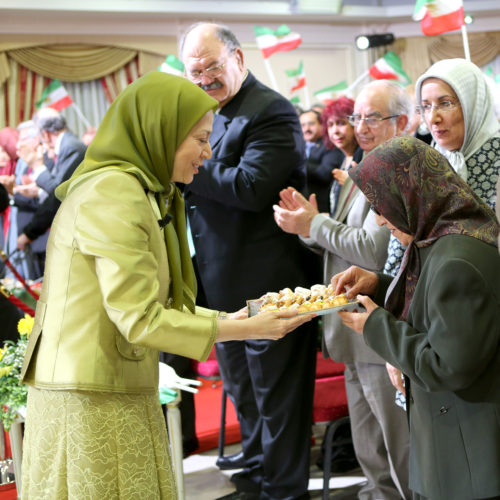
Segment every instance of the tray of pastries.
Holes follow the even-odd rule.
[[[348,299],[344,294],[336,295],[332,286],[318,284],[308,288],[297,287],[292,291],[289,287],[277,292],[268,292],[258,299],[250,300],[247,301],[249,316],[253,316],[261,312],[291,309],[296,308],[299,314],[307,314],[313,312],[318,315],[328,314],[340,310],[345,310],[352,311],[362,306],[356,299]]]

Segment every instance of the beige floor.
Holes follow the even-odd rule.
[[[221,471],[216,467],[217,449],[196,455],[192,455],[183,461],[185,488],[185,500],[213,500],[233,492],[235,489],[229,478],[235,471]],[[330,479],[330,498],[336,500],[353,500],[357,499],[358,486],[366,480],[358,469],[346,475],[336,476]],[[311,499],[320,499],[323,484],[322,477],[322,472],[315,464],[320,453],[321,439],[324,428],[320,426],[313,428],[316,445],[312,447],[309,489]],[[226,454],[234,453],[240,450],[240,445],[231,445],[226,447]]]

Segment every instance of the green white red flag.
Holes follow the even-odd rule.
[[[327,102],[337,98],[341,95],[345,94],[346,89],[347,90],[348,86],[346,81],[342,81],[334,85],[324,88],[315,92],[314,91],[314,96],[320,101],[324,103],[328,103]]]
[[[172,74],[178,76],[184,76],[184,64],[178,58],[173,55],[168,55],[165,60],[158,68],[158,70],[165,73]]]
[[[285,70],[286,73],[290,81],[290,94],[292,94],[298,90],[306,86],[306,77],[303,68],[303,64],[301,60],[298,69]]]
[[[376,61],[368,70],[371,77],[375,79],[383,79],[396,80],[404,85],[408,85],[412,82],[410,78],[403,69],[402,66],[401,60],[398,55],[391,51]]]
[[[301,44],[302,40],[301,36],[297,33],[293,33],[288,26],[282,25],[275,31],[269,28],[260,26],[253,26],[257,44],[265,60],[277,52],[285,52],[293,50]]]
[[[52,80],[44,90],[43,90],[41,98],[36,103],[36,108],[50,107],[58,111],[60,111],[72,105],[73,101],[62,84],[59,80]]]
[[[423,33],[428,36],[436,35],[460,29],[465,24],[464,17],[463,3],[462,0],[417,0],[413,15],[413,20],[421,22],[421,29]]]

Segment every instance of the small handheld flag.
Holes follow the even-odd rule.
[[[43,90],[41,98],[36,103],[36,108],[50,107],[58,111],[60,111],[72,105],[73,101],[62,84],[59,80],[52,80],[44,90]]]
[[[375,79],[387,79],[396,80],[404,85],[408,85],[412,82],[410,78],[403,69],[402,66],[401,60],[397,54],[391,51],[376,61],[368,70],[371,77]]]
[[[315,92],[314,91],[314,96],[321,102],[325,103],[332,100],[337,98],[341,95],[344,94],[348,87],[346,81],[342,81],[334,85],[324,88]]]
[[[290,93],[292,94],[301,88],[306,87],[306,79],[305,74],[303,68],[303,64],[301,60],[298,69],[284,70],[291,82]]]
[[[293,50],[301,44],[302,40],[300,35],[292,32],[288,26],[282,25],[275,31],[269,28],[260,26],[254,26],[254,31],[256,38],[257,44],[260,49],[264,59],[268,58],[276,52],[284,52]]]
[[[159,71],[166,73],[172,74],[178,76],[183,76],[184,72],[184,64],[178,58],[173,55],[168,55],[165,60],[158,68]]]
[[[430,36],[461,29],[461,27],[465,25],[463,5],[462,0],[417,0],[413,15],[413,20],[421,22],[421,29],[424,35]]]

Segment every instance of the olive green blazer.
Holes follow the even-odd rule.
[[[76,187],[62,203],[52,226],[47,248],[45,277],[23,368],[24,382],[44,389],[71,389],[122,392],[155,392],[158,384],[158,359],[160,350],[200,360],[206,359],[213,345],[217,331],[216,311],[198,308],[195,315],[169,308],[169,289],[170,279],[165,240],[158,223],[160,212],[153,195],[147,193],[134,176],[117,170],[112,170],[92,177]]]

